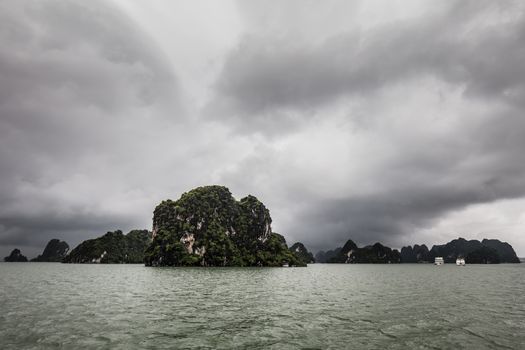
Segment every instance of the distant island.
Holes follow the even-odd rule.
[[[352,240],[348,240],[343,247],[339,247],[328,251],[319,251],[314,257],[301,242],[296,242],[288,249],[284,237],[276,233],[272,233],[273,240],[268,241],[268,246],[273,248],[264,250],[254,255],[273,254],[284,264],[290,266],[303,266],[314,263],[344,263],[349,264],[372,263],[377,264],[400,263],[432,263],[437,256],[443,257],[446,263],[454,263],[457,258],[464,258],[468,264],[520,263],[523,259],[518,258],[511,245],[496,239],[470,240],[459,238],[442,245],[435,245],[429,250],[426,245],[405,246],[399,251],[378,243],[360,248]],[[100,237],[84,241],[70,252],[67,243],[56,239],[50,240],[42,254],[29,261],[34,262],[93,263],[133,263],[140,264],[145,262],[145,252],[152,247],[152,232],[145,230],[132,230],[126,235],[118,230],[113,232],[109,232]],[[4,262],[28,262],[27,257],[23,255],[19,249],[14,249],[9,256],[4,258]],[[266,265],[262,264],[252,266],[282,266],[275,263]],[[180,246],[174,244],[176,254],[180,254]],[[188,266],[183,264],[161,265],[155,266]],[[182,245],[185,239],[184,235],[178,240]],[[224,266],[237,266],[235,265],[220,265]],[[165,247],[167,251],[171,248]]]
[[[404,246],[400,252],[396,249],[392,249],[379,243],[373,245],[360,248],[351,240],[348,240],[344,246],[327,251],[321,251],[316,254],[316,258],[317,262],[326,263],[429,263],[434,262],[435,257],[443,257],[446,263],[455,263],[457,258],[464,258],[468,264],[487,264],[510,263],[520,263],[520,261],[511,245],[496,239],[483,239],[481,242],[477,240],[467,240],[463,238],[459,238],[442,245],[435,245],[429,250],[426,245]]]
[[[14,249],[10,254],[9,256],[5,257],[4,258],[4,262],[27,262],[28,260],[26,256],[22,255],[20,250],[18,249]]]
[[[58,239],[51,239],[46,246],[42,254],[35,258],[31,259],[32,262],[62,262],[67,255],[69,251],[69,245],[65,241],[61,241]]]
[[[328,252],[320,251],[316,256],[316,261],[324,263],[386,263],[401,263],[401,259],[399,251],[385,246],[379,243],[375,243],[374,245],[359,248],[354,241],[349,239],[342,248],[337,248]]]
[[[402,261],[415,263],[420,262],[433,262],[435,257],[439,256],[444,258],[445,263],[451,263],[455,262],[457,258],[465,258],[467,264],[483,264],[490,263],[494,264],[501,263],[520,263],[520,261],[511,245],[505,242],[502,242],[496,239],[483,239],[481,242],[477,240],[467,240],[463,238],[459,238],[442,245],[434,245],[430,250],[424,245],[419,245],[403,247],[401,250]]]
[[[305,264],[309,264],[317,262],[316,261],[312,253],[308,251],[306,247],[300,242],[296,242],[290,247],[290,251],[291,251],[298,256],[298,258],[302,260]]]
[[[122,231],[118,230],[113,232],[108,232],[99,238],[87,240],[81,243],[66,256],[63,260],[64,263],[143,263],[144,259],[144,250],[150,242],[151,233],[147,230],[131,230],[128,234],[124,235]]]
[[[435,245],[429,250],[426,245],[405,246],[399,251],[378,243],[359,248],[351,238],[341,247],[326,251],[319,251],[315,256],[299,241],[288,248],[285,238],[272,230],[270,211],[256,197],[249,195],[237,201],[227,187],[214,185],[199,187],[181,195],[180,199],[162,201],[155,209],[153,215],[153,230],[133,230],[125,235],[121,230],[111,231],[97,238],[86,240],[70,251],[68,243],[51,238],[41,255],[30,261],[36,262],[93,263],[139,263],[148,266],[303,266],[314,263],[341,263],[350,264],[371,263],[375,264],[430,263],[437,257],[443,257],[446,263],[454,263],[458,257],[465,259],[467,264],[521,263],[511,245],[496,239],[470,240],[459,238],[442,245]],[[14,249],[9,256],[4,258],[4,262],[28,262],[19,249]]]

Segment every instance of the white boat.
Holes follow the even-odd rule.
[[[442,265],[444,264],[444,260],[443,257],[436,257],[435,260],[434,264],[440,266],[438,265]]]
[[[459,266],[465,266],[465,259],[463,258],[457,258],[456,261],[456,265]]]

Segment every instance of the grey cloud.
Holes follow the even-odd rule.
[[[389,6],[390,2],[317,1],[276,3],[244,2],[238,7],[243,26],[238,45],[226,56],[221,56],[232,38],[212,49],[191,51],[211,56],[199,58],[199,65],[184,65],[185,55],[178,62],[184,67],[216,67],[224,63],[211,88],[207,90],[212,68],[189,83],[190,73],[175,76],[176,64],[167,60],[154,42],[143,28],[126,16],[121,8],[99,1],[3,1],[0,10],[0,124],[0,247],[6,255],[15,245],[28,255],[36,255],[50,237],[65,239],[72,245],[112,229],[148,228],[155,204],[197,186],[215,183],[227,185],[238,198],[253,193],[271,209],[275,229],[292,241],[298,240],[315,249],[332,248],[352,237],[362,245],[379,241],[395,246],[410,243],[432,243],[418,234],[452,213],[472,205],[525,196],[525,121],[522,116],[525,89],[523,5],[519,2],[451,1],[414,1],[421,9],[395,17],[379,7],[380,21],[368,23],[367,6]],[[175,58],[183,39],[169,47],[170,57]],[[207,106],[199,105],[211,93]],[[413,237],[422,237],[423,242],[414,242]],[[172,2],[166,8],[177,10]]]
[[[290,152],[286,149],[256,150],[236,171],[223,173],[223,180],[245,190],[255,185],[264,193],[271,192],[275,198],[270,198],[272,214],[276,219],[275,229],[286,234],[293,241],[300,240],[314,249],[332,248],[350,238],[363,245],[379,241],[396,247],[417,242],[407,239],[422,229],[431,227],[448,214],[474,204],[490,203],[504,199],[522,198],[525,194],[525,154],[525,121],[515,106],[494,109],[487,105],[476,106],[474,110],[446,116],[455,126],[434,135],[434,125],[428,117],[410,118],[406,128],[382,130],[382,124],[392,122],[387,110],[398,102],[397,98],[375,111],[377,120],[367,129],[361,129],[354,133],[349,130],[345,133],[349,140],[363,137],[369,140],[363,153],[368,156],[350,162],[345,154],[350,150],[343,145],[333,153],[329,147],[330,137],[339,138],[340,134],[329,135],[320,142],[294,134],[294,139],[300,139],[306,150]],[[312,143],[324,150],[325,157],[336,159],[323,171],[319,172],[319,180],[309,175],[318,172],[319,162],[308,162],[308,154],[312,149]],[[339,172],[351,174],[353,168],[370,170],[356,177],[349,176],[346,182],[337,180]],[[473,232],[447,232],[445,236],[469,235]],[[373,98],[371,104],[384,104],[385,100]],[[317,191],[318,186],[326,187],[328,191]],[[328,124],[333,116],[326,115]],[[263,169],[273,169],[270,174]],[[436,107],[432,105],[422,109]],[[429,243],[427,236],[424,243]]]
[[[480,134],[476,128],[469,133],[462,130],[450,136],[450,147],[444,152],[434,151],[435,144],[430,143],[415,150],[402,147],[396,156],[384,164],[368,178],[362,177],[355,181],[350,181],[350,190],[342,190],[335,198],[312,191],[312,187],[317,185],[304,175],[304,168],[298,168],[291,163],[281,164],[279,152],[269,152],[270,156],[254,155],[246,159],[242,166],[233,173],[225,173],[222,180],[245,193],[253,185],[263,193],[271,192],[274,196],[267,199],[277,224],[273,227],[294,241],[300,240],[314,249],[332,248],[350,238],[361,244],[369,244],[379,241],[397,247],[415,242],[407,241],[406,237],[423,228],[432,227],[436,221],[452,211],[461,209],[469,205],[523,197],[525,193],[525,182],[523,178],[525,158],[521,151],[525,137],[525,123],[522,119],[514,124],[507,123],[502,119],[493,120],[494,125],[486,125],[485,134]],[[324,178],[320,181],[332,188],[338,186],[329,184],[334,173],[341,169],[327,169]],[[371,191],[359,192],[359,188],[366,183],[374,185]],[[504,129],[513,136],[509,138],[501,134]],[[262,169],[274,169],[270,175]],[[447,234],[466,234],[461,232],[451,232]],[[513,144],[519,139],[523,140],[518,144]],[[349,167],[342,163],[341,167]]]
[[[245,166],[232,173],[224,172],[224,179],[246,188],[255,178],[283,191],[281,203],[275,204],[285,215],[277,214],[282,230],[295,240],[301,240],[315,249],[333,247],[351,237],[363,245],[380,240],[396,246],[408,243],[406,237],[433,225],[448,214],[471,205],[525,196],[524,166],[525,132],[522,110],[525,99],[525,53],[522,48],[525,37],[525,11],[521,2],[447,1],[437,6],[430,6],[418,16],[384,23],[362,30],[358,24],[331,33],[330,17],[325,19],[326,31],[317,23],[316,29],[331,35],[307,38],[294,28],[287,30],[297,22],[291,14],[272,29],[264,30],[259,24],[242,38],[238,46],[229,54],[214,86],[216,95],[208,107],[210,117],[223,120],[240,134],[263,133],[271,144],[275,137],[285,144],[289,138],[305,146],[304,154],[296,150],[290,155],[284,146],[270,158],[256,153],[245,160]],[[336,168],[326,169],[324,184],[308,175],[318,170],[319,164],[298,163],[293,157],[300,156],[306,160],[312,142],[329,151],[330,135],[318,141],[305,139],[306,131],[326,124],[341,125],[347,140],[367,138],[368,157],[351,162],[344,158],[353,143],[342,145],[338,152],[324,155],[341,159]],[[361,177],[349,177],[349,186],[330,196],[311,190],[317,184],[332,190],[342,184],[333,181],[335,173],[351,174],[353,167],[366,170]],[[254,162],[257,168],[280,169],[271,180],[252,171]],[[445,95],[441,100],[426,106],[421,94]],[[265,10],[274,14],[275,8],[258,3],[259,18],[264,18]],[[441,132],[432,129],[442,117],[446,126]],[[346,112],[344,118],[337,115],[337,107]],[[400,112],[400,107],[413,104],[415,99],[416,105]],[[387,125],[404,125],[386,131]],[[358,189],[367,186],[374,189],[362,192]],[[253,18],[255,11],[247,10]]]
[[[67,238],[71,244],[111,229],[149,226],[149,210],[139,217],[134,213],[124,213],[108,208],[107,197],[115,196],[113,190],[126,172],[143,173],[138,164],[118,163],[116,159],[126,159],[131,152],[136,157],[145,157],[143,153],[151,152],[148,125],[183,122],[181,90],[172,68],[148,36],[141,32],[133,22],[110,4],[97,1],[3,1],[0,5],[0,36],[2,43],[0,54],[0,174],[0,245],[30,247],[54,237]],[[140,186],[137,182],[127,187]],[[126,179],[133,181],[133,174]]]
[[[395,161],[382,165],[377,174],[351,182],[351,187],[358,189],[367,181],[375,186],[372,192],[347,191],[339,193],[336,198],[313,192],[311,187],[316,185],[303,175],[303,170],[290,164],[282,166],[276,158],[255,155],[245,160],[244,164],[236,172],[224,174],[223,181],[242,193],[254,186],[262,193],[273,193],[265,199],[271,209],[276,223],[273,228],[286,234],[290,241],[302,241],[314,250],[333,248],[351,238],[360,244],[371,244],[378,241],[397,247],[408,244],[429,242],[412,242],[406,237],[424,228],[431,227],[446,214],[473,204],[488,203],[503,199],[519,198],[525,195],[525,182],[523,178],[525,155],[505,155],[507,149],[503,139],[501,145],[486,153],[475,150],[481,145],[474,143],[472,148],[455,149],[459,154],[452,156],[437,153],[433,155],[429,151],[401,154]],[[327,170],[324,181],[331,182],[331,173],[339,169]],[[520,125],[518,129],[523,138],[525,125]],[[477,136],[464,134],[460,136],[471,140]],[[275,169],[272,174],[262,173],[264,169]],[[463,232],[447,232],[452,235],[467,234]]]
[[[128,222],[135,225],[140,224],[131,216],[105,215],[102,213],[92,213],[87,215],[80,210],[77,214],[61,215],[55,212],[49,215],[45,215],[30,216],[22,214],[9,216],[0,218],[2,225],[2,230],[3,234],[0,238],[0,245],[15,245],[17,244],[42,247],[49,239],[49,235],[57,235],[63,238],[67,238],[69,243],[76,244],[82,240],[103,234],[106,230],[122,228],[123,222]],[[76,234],[82,232],[88,235],[83,237]]]
[[[396,190],[392,189],[374,196],[350,198],[339,200],[320,200],[312,199],[309,203],[315,203],[304,210],[295,219],[301,223],[297,229],[292,228],[290,234],[298,239],[307,237],[308,244],[316,249],[325,249],[331,247],[325,242],[328,240],[342,245],[347,239],[351,238],[360,244],[371,244],[379,241],[397,247],[408,244],[419,243],[407,241],[406,236],[422,228],[431,226],[435,223],[436,219],[453,210],[459,209],[471,204],[485,203],[504,198],[519,198],[525,194],[525,181],[516,178],[514,182],[505,179],[507,183],[503,184],[487,183],[459,183],[455,181],[434,186],[428,185],[424,187],[410,186]],[[465,234],[458,231],[456,234]]]
[[[210,109],[222,118],[229,118],[243,129],[258,129],[265,121],[271,127],[273,118],[283,121],[283,111],[299,111],[304,116],[312,115],[307,111],[316,109],[343,97],[371,96],[376,90],[400,83],[414,77],[431,76],[465,88],[465,96],[476,98],[493,98],[518,103],[522,102],[524,70],[521,63],[525,24],[522,4],[511,1],[495,3],[479,1],[447,1],[444,10],[431,12],[421,17],[381,25],[377,28],[366,30],[353,29],[333,35],[320,42],[288,37],[273,33],[247,34],[236,49],[227,57],[223,70],[216,83],[217,98],[211,102]],[[295,124],[300,124],[302,119],[297,119]],[[275,132],[275,128],[271,128],[268,133]]]

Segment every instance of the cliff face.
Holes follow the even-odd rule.
[[[376,264],[397,263],[401,263],[400,253],[394,249],[394,250],[379,243],[372,245],[359,248],[352,240],[348,240],[338,253],[326,262],[331,263],[372,263]]]
[[[435,257],[440,256],[444,258],[445,263],[454,263],[459,256],[464,258],[470,253],[483,247],[480,241],[472,240],[468,241],[462,238],[458,238],[449,242],[444,245],[434,245],[430,251],[429,255],[429,259],[433,261]]]
[[[297,255],[305,264],[315,263],[316,262],[314,257],[312,253],[308,251],[306,247],[300,242],[296,242],[290,247],[290,251],[291,251]]]
[[[119,230],[113,232],[109,232],[98,238],[85,241],[80,244],[67,255],[62,261],[66,263],[142,263],[144,258],[144,251],[150,240],[150,232],[146,230],[134,230],[125,235]]]
[[[454,263],[458,257],[465,258],[467,263],[519,263],[520,261],[511,245],[505,242],[502,242],[496,239],[485,239],[481,242],[477,240],[466,240],[462,238],[458,238],[443,245],[434,245],[430,251],[426,251],[426,246],[420,246],[416,245],[413,247],[403,247],[401,251],[402,262],[433,262],[435,258],[439,256],[444,258],[445,263]]]
[[[400,255],[399,251],[383,245],[379,243],[375,243],[374,245],[365,247],[357,250],[355,253],[350,256],[350,263],[372,263],[376,264],[395,263],[400,263],[401,261]]]
[[[401,262],[406,263],[429,262],[429,251],[426,245],[419,245],[415,244],[414,247],[408,246],[402,248],[400,253],[401,257]]]
[[[338,255],[342,249],[342,247],[337,248],[333,250],[323,251],[322,250],[318,252],[315,256],[316,262],[321,263],[326,263],[328,262]]]
[[[69,250],[69,246],[66,242],[55,239],[51,239],[46,246],[42,254],[35,258],[30,261],[37,262],[61,262],[66,256]]]
[[[14,249],[8,257],[4,257],[4,261],[7,262],[26,262],[29,260],[23,255],[22,255],[20,250],[18,249]]]
[[[343,247],[338,250],[332,257],[327,260],[328,263],[348,263],[352,262],[351,256],[356,252],[358,248],[356,244],[352,240],[348,240]]]
[[[520,259],[517,256],[512,246],[506,242],[502,242],[496,239],[483,239],[481,243],[486,247],[492,248],[496,251],[501,262],[506,263],[520,263]]]
[[[145,265],[160,266],[281,266],[285,263],[300,266],[305,265],[287,247],[283,237],[272,232],[270,212],[255,196],[248,196],[237,202],[226,187],[218,186],[206,186],[194,189],[182,195],[178,201],[165,200],[154,209],[153,226],[153,239],[145,254]]]
[[[496,250],[486,246],[477,249],[473,251],[468,253],[465,258],[465,261],[470,264],[497,264],[501,262],[500,256]]]

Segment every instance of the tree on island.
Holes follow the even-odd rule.
[[[144,251],[150,241],[151,233],[147,230],[131,230],[128,234],[124,234],[120,229],[112,232],[108,232],[103,236],[85,241],[80,244],[67,255],[62,262],[69,263],[115,263],[119,264],[124,263],[142,263],[144,259]]]
[[[145,263],[149,266],[281,266],[285,264],[293,266],[305,266],[304,262],[288,249],[284,237],[272,231],[269,210],[256,197],[249,195],[236,202],[228,188],[221,186],[203,186],[184,193],[177,201],[165,200],[155,208],[153,220],[153,239],[145,253]]]
[[[315,263],[316,262],[314,257],[312,253],[308,251],[304,244],[300,242],[296,242],[290,247],[290,251],[291,251],[297,255],[305,264]]]

